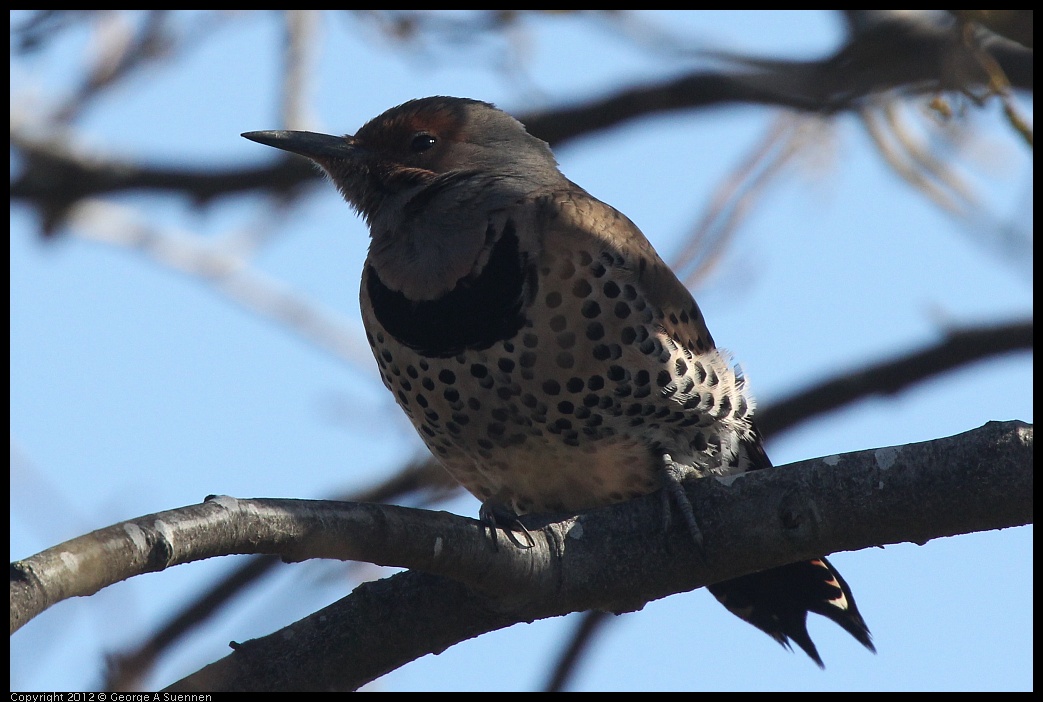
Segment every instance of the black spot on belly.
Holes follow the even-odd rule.
[[[536,294],[536,271],[526,255],[521,255],[513,222],[508,220],[482,271],[461,279],[454,288],[436,300],[411,301],[401,292],[387,288],[371,265],[366,267],[364,283],[376,317],[385,330],[400,342],[424,355],[442,358],[452,357],[467,349],[487,349],[497,342],[514,337],[524,324],[523,306]]]

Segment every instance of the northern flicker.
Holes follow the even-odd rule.
[[[342,195],[370,226],[371,241],[362,276],[360,299],[364,326],[383,380],[428,447],[457,481],[483,503],[482,517],[500,519],[529,513],[579,511],[670,488],[676,497],[678,475],[720,476],[771,467],[753,422],[754,402],[741,375],[716,347],[697,304],[642,233],[626,216],[587,193],[560,172],[548,144],[528,134],[521,123],[488,103],[463,98],[432,97],[408,101],[367,122],[353,137],[292,131],[248,132],[247,139],[308,157],[327,173]],[[805,627],[808,611],[829,617],[872,651],[871,637],[846,583],[823,557],[715,584],[708,589],[731,611],[787,647],[792,639],[821,667],[822,661]],[[696,529],[687,501],[689,527]]]

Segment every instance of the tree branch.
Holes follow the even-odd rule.
[[[956,29],[898,17],[874,23],[853,34],[849,41],[828,58],[810,61],[770,61],[728,56],[741,70],[694,72],[674,80],[627,89],[575,107],[519,116],[530,132],[554,145],[651,114],[737,103],[769,105],[825,114],[857,109],[868,96],[895,89],[922,92],[965,89],[989,84],[989,78]],[[1005,73],[1012,87],[1033,90],[1032,51],[1015,45],[992,42],[984,49]]]
[[[511,624],[590,609],[618,612],[638,610],[648,601],[754,571],[828,553],[1020,525],[1032,521],[1032,428],[1017,421],[997,423],[947,439],[804,461],[782,470],[760,471],[729,480],[695,480],[687,486],[707,540],[702,559],[679,531],[664,534],[658,494],[544,524],[528,521],[530,529],[541,526],[534,549],[513,548],[502,533],[496,549],[474,520],[392,506],[286,500],[236,500],[224,497],[102,529],[11,565],[12,631],[54,603],[71,596],[92,594],[102,587],[132,575],[220,554],[270,552],[291,560],[319,557],[362,560],[417,569],[360,587],[343,600],[272,635],[236,647],[236,652],[175,685],[175,689],[353,689],[421,655]]]
[[[771,105],[809,112],[828,114],[860,108],[867,97],[898,88],[913,92],[960,91],[991,84],[992,79],[980,65],[979,53],[985,53],[1014,89],[1033,90],[1032,50],[1010,42],[984,42],[973,50],[964,43],[959,29],[901,15],[868,24],[828,58],[809,61],[776,61],[721,54],[726,68],[695,71],[676,79],[631,87],[580,105],[518,115],[531,133],[555,146],[581,136],[608,129],[628,121],[660,113],[738,103]],[[12,121],[11,141],[24,165],[10,186],[11,198],[33,204],[43,216],[45,229],[55,227],[67,208],[83,197],[122,191],[170,191],[205,203],[217,197],[254,190],[286,191],[323,177],[302,158],[286,158],[265,166],[218,170],[165,168],[100,158],[87,159],[62,143],[32,140]]]
[[[648,601],[749,572],[832,552],[907,541],[923,544],[932,538],[1025,524],[1032,520],[1032,431],[1020,422],[995,423],[955,437],[901,447],[872,450],[798,463],[785,469],[753,473],[731,482],[695,481],[687,486],[708,536],[704,562],[693,553],[682,533],[663,534],[659,498],[652,496],[547,525],[536,549],[556,549],[552,565],[560,574],[553,590],[538,596],[528,588],[536,579],[513,583],[497,598],[487,598],[446,578],[411,572],[358,587],[352,595],[274,634],[237,646],[233,654],[170,687],[174,691],[230,689],[354,689],[413,659],[495,629],[588,608],[617,612],[639,609]],[[525,552],[510,548],[511,557],[530,558]]]
[[[1029,320],[1004,324],[952,330],[939,343],[849,374],[834,378],[776,402],[756,412],[757,425],[765,436],[775,436],[809,419],[860,399],[876,395],[894,395],[912,385],[961,366],[1006,353],[1031,350],[1033,346],[1033,321]]]
[[[35,207],[40,216],[46,234],[61,223],[67,211],[80,200],[91,196],[129,191],[163,191],[185,196],[198,203],[205,203],[217,197],[257,190],[285,193],[320,178],[321,174],[302,158],[282,158],[262,166],[220,169],[208,168],[168,168],[138,164],[130,161],[80,153],[71,146],[59,141],[45,142],[28,138],[12,127],[11,142],[22,164],[19,174],[10,182],[11,201],[22,200]]]

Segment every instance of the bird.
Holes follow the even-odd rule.
[[[632,220],[566,178],[548,144],[529,133],[520,121],[486,101],[436,95],[408,101],[369,120],[353,135],[337,136],[304,131],[273,130],[242,133],[246,139],[311,159],[368,225],[371,239],[361,278],[360,303],[366,335],[384,383],[432,453],[457,482],[481,501],[481,521],[510,527],[526,514],[579,512],[660,491],[676,502],[696,542],[702,535],[680,483],[684,478],[733,475],[772,467],[753,419],[756,405],[744,376],[726,352],[717,348],[695,300]],[[724,607],[788,648],[795,642],[820,668],[825,666],[806,628],[807,613],[823,614],[875,653],[869,630],[845,581],[824,556],[707,586]]]

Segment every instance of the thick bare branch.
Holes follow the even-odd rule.
[[[268,574],[281,563],[280,559],[270,556],[257,556],[240,565],[169,616],[164,623],[139,644],[108,656],[104,689],[113,690],[140,690],[141,683],[155,666],[158,659],[187,635],[209,620],[226,604]],[[337,498],[341,501],[393,503],[397,500],[406,500],[415,505],[428,507],[462,489],[437,462],[433,457],[412,461],[385,481],[366,490]]]
[[[221,498],[103,529],[11,565],[11,631],[62,598],[88,595],[113,582],[180,563],[231,553],[278,553],[291,560],[316,557],[351,559],[416,568],[426,574],[408,573],[360,587],[350,597],[280,632],[242,647],[235,654],[178,685],[179,689],[271,689],[356,687],[418,656],[513,623],[589,609],[619,612],[639,609],[647,601],[761,569],[827,553],[905,541],[921,543],[937,537],[1024,524],[1032,520],[1032,430],[1020,422],[995,423],[956,437],[801,462],[783,470],[761,471],[736,479],[694,481],[687,487],[708,538],[702,559],[689,549],[687,540],[662,531],[661,501],[655,495],[543,525],[534,549],[494,548],[475,521],[450,515],[380,505]],[[345,631],[328,628],[350,620]]]
[[[993,423],[959,436],[911,445],[859,452],[798,463],[785,469],[753,473],[726,485],[717,481],[694,481],[687,490],[712,531],[703,562],[688,550],[686,539],[662,533],[659,501],[653,496],[547,525],[536,549],[555,548],[552,564],[560,578],[553,593],[537,596],[527,587],[547,580],[533,576],[512,584],[498,597],[485,597],[451,579],[411,571],[358,587],[350,596],[274,634],[233,647],[236,652],[169,688],[176,691],[240,689],[353,689],[419,656],[439,652],[460,641],[513,624],[590,608],[619,612],[639,609],[645,602],[722,579],[824,553],[908,541],[920,543],[943,536],[1020,525],[1032,521],[1032,429],[1021,422]],[[535,563],[529,554],[511,549],[512,554]]]

